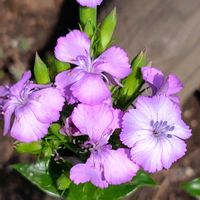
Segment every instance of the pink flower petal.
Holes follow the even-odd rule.
[[[37,91],[31,94],[29,102],[30,104],[30,108],[36,117],[39,121],[45,123],[49,123],[49,124],[58,120],[60,116],[60,111],[61,111],[64,104],[65,99],[64,98],[61,94],[59,90],[51,87],[52,88],[48,88]]]
[[[88,173],[87,174],[88,170],[87,165],[85,164],[78,164],[74,166],[73,166],[70,171],[70,179],[76,184],[85,183],[89,181],[90,181],[90,177]]]
[[[75,184],[84,183],[89,181],[96,186],[101,188],[105,188],[108,187],[108,184],[104,177],[103,173],[103,169],[99,159],[94,157],[91,153],[91,156],[90,156],[85,164],[78,164],[71,168],[70,173],[70,179],[73,180]]]
[[[15,111],[15,117],[13,125],[10,132],[11,136],[16,139],[22,142],[31,142],[36,141],[40,139],[49,132],[48,131],[49,124],[43,123],[36,119],[35,115],[34,114],[29,108],[28,106],[24,106],[20,108],[17,108]]]
[[[78,136],[83,135],[85,134],[81,133],[80,132],[75,126],[72,121],[71,117],[67,117],[69,118],[66,118],[65,122],[65,126],[59,131],[64,135],[73,136]]]
[[[112,122],[114,118],[112,110],[108,105],[104,104],[97,105],[93,106],[81,104],[79,104],[74,110],[72,114],[72,121],[75,125],[80,131],[81,133],[86,134],[90,137],[91,140],[96,141],[100,140],[102,138],[103,134],[111,133],[111,131],[107,131]],[[87,120],[87,124],[86,122],[85,120]]]
[[[179,119],[177,119],[175,126],[175,131],[174,129],[173,135],[179,138],[183,139],[187,139],[191,137],[192,136],[191,132],[191,128],[190,130],[189,126],[186,125],[183,120]]]
[[[77,0],[78,3],[83,6],[91,7],[95,7],[101,4],[103,0]]]
[[[167,78],[168,87],[167,94],[168,95],[170,95],[175,94],[179,92],[183,89],[183,85],[180,80],[176,75],[169,75]]]
[[[74,97],[75,97],[81,102],[87,104],[93,105],[101,103],[105,100],[111,97],[111,93],[108,89],[106,85],[102,79],[100,75],[91,73],[85,73],[85,75],[78,81],[71,86],[71,90]]]
[[[84,56],[88,57],[89,56],[90,48],[90,41],[88,37],[87,37],[85,33],[81,32],[78,30],[74,30],[70,32],[64,37],[60,37],[57,41],[57,44],[55,48],[55,56],[58,60],[71,63],[76,64],[76,60],[78,56]]]
[[[6,111],[4,113],[4,126],[3,135],[5,135],[9,132],[11,124],[11,118],[14,112],[16,106],[11,105],[7,104],[9,105],[5,105],[8,106],[6,110],[5,108]]]
[[[173,140],[162,140],[162,146],[166,147],[162,149],[162,163],[164,168],[169,169],[174,162],[180,158],[185,155],[186,149],[186,145],[184,141],[178,138],[174,137]]]
[[[144,169],[145,170],[152,173],[160,170],[163,168],[162,161],[161,163],[162,155],[162,149],[166,147],[162,146],[160,142],[157,142],[157,139],[149,136],[142,140],[141,141],[136,143],[135,145],[131,150],[131,156],[133,161],[140,166],[142,166]]]
[[[0,86],[0,97],[3,97],[7,95],[8,93],[9,95],[9,87],[4,86]]]
[[[129,151],[126,149],[124,149],[120,148],[122,149],[112,150],[102,151],[102,155],[101,156],[103,161],[102,161],[104,169],[104,174],[106,181],[110,184],[116,185],[124,183],[129,181],[135,176],[137,171],[138,171],[139,167],[130,160],[128,156],[129,156]]]
[[[15,84],[10,87],[10,92],[16,94],[18,94],[18,96],[21,90],[24,86],[24,85],[28,80],[29,82],[29,80],[31,77],[31,71],[28,71],[23,74],[21,79]]]
[[[178,105],[180,105],[180,98],[178,96],[174,95],[170,95],[169,98],[171,101]]]
[[[60,73],[56,76],[55,81],[56,88],[57,88],[61,91],[63,95],[66,99],[68,104],[73,104],[75,103],[79,101],[72,95],[72,90],[71,92],[70,88],[72,85],[72,84],[81,79],[84,74],[83,71],[77,68],[73,68],[75,69],[65,71]]]
[[[164,83],[164,74],[159,70],[155,68],[151,67],[142,67],[141,71],[142,73],[143,79],[147,82],[149,83],[152,88],[153,92],[153,95],[155,95],[157,91],[161,88]]]
[[[120,79],[124,78],[130,74],[131,70],[127,54],[126,53],[124,50],[118,47],[112,47],[108,49],[103,53],[96,59],[96,66],[94,63],[95,70],[98,71],[102,72],[106,72],[115,77],[116,78],[120,78]]]

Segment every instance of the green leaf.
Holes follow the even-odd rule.
[[[88,200],[88,197],[91,200],[99,200],[101,195],[102,190],[96,187],[90,183],[83,184],[77,185],[76,185],[73,183],[71,183],[71,184],[68,191],[68,195],[66,199],[67,200]]]
[[[99,39],[98,52],[99,53],[103,52],[108,46],[110,43],[112,39],[113,34],[116,26],[117,21],[116,8],[114,8],[106,17],[102,23],[100,27],[99,35]]]
[[[46,84],[51,82],[49,74],[49,71],[46,65],[41,59],[37,53],[36,52],[34,67],[34,69],[33,69],[36,82],[39,84]]]
[[[93,31],[96,29],[97,19],[97,10],[96,8],[80,7],[79,12],[80,19],[80,23],[82,28],[88,36],[89,37],[91,37],[93,35]]]
[[[40,141],[36,141],[38,142],[26,143],[17,143],[15,149],[16,147],[16,151],[19,153],[26,153],[37,154],[41,152],[42,147],[41,143],[43,142]]]
[[[54,184],[53,180],[51,176],[47,170],[46,162],[42,161],[40,161],[35,164],[27,165],[29,164],[20,164],[22,163],[12,165],[12,168],[19,172],[21,174],[32,183],[38,187],[40,189],[46,193],[52,196],[56,197],[60,197],[60,194]]]
[[[71,181],[68,176],[64,173],[57,179],[57,186],[59,190],[66,190],[68,187],[69,189],[69,187],[71,183]]]
[[[155,186],[156,184],[155,182],[149,175],[142,171],[139,171],[132,181],[128,183],[115,186],[109,186],[108,188],[104,189],[100,189],[89,183],[78,185],[76,185],[72,183],[69,188],[67,199],[68,200],[78,200],[76,199],[83,200],[88,200],[88,197],[90,197],[90,200],[119,200],[124,198],[134,192],[140,187],[145,186]]]
[[[55,60],[55,64],[57,73],[59,73],[64,71],[70,69],[70,64],[65,62],[62,62],[56,59]]]
[[[186,192],[192,196],[197,197],[199,197],[200,195],[200,178],[197,178],[189,182],[182,183],[181,186]]]
[[[145,51],[141,51],[133,60],[131,64],[132,71],[130,75],[122,81],[122,83],[123,87],[119,89],[117,93],[114,93],[114,97],[116,100],[115,102],[116,106],[122,109],[127,109],[138,95],[142,86],[144,82],[142,78],[141,71],[141,67],[147,65],[147,58],[146,53]]]
[[[60,131],[61,126],[57,123],[53,123],[50,127],[48,131],[48,135],[45,136],[43,140],[42,147],[42,155],[45,157],[49,158],[59,149],[64,147],[62,146],[66,146],[69,140],[69,137],[66,136],[61,134]]]
[[[56,141],[54,140],[58,140],[62,145],[63,141],[64,143],[68,141],[68,137],[60,133],[61,126],[59,126],[61,125],[57,123],[53,123],[50,127],[49,130],[49,134],[51,134],[46,137],[49,138],[49,136],[52,140]]]
[[[122,199],[134,192],[140,187],[145,186],[155,186],[156,184],[154,180],[146,173],[140,170],[130,183],[123,184],[118,186],[111,186],[104,190],[103,194],[101,198],[103,200],[108,200],[106,199],[113,200],[117,200]]]

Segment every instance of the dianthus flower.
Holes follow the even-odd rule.
[[[191,136],[191,131],[187,125],[182,121],[181,116],[181,112],[178,106],[172,102],[169,98],[164,95],[149,97],[139,97],[136,103],[136,109],[132,109],[124,115],[122,125],[122,132],[120,136],[121,141],[126,145],[131,148],[131,157],[133,161],[137,164],[141,166],[147,171],[151,172],[155,172],[160,170],[164,168],[168,169],[172,164],[174,162],[185,154],[186,150],[186,143],[183,141]]]
[[[92,7],[94,8],[95,7],[101,4],[103,0],[77,0],[77,1],[81,6]]]
[[[183,89],[183,85],[179,79],[176,75],[171,74],[165,78],[163,73],[159,70],[155,68],[151,67],[142,67],[142,70],[141,68],[143,78],[150,86],[152,89],[152,95],[160,95],[164,94],[168,96],[172,101],[178,104],[179,104],[179,99],[177,95],[175,95]]]
[[[81,32],[78,30],[74,30],[69,33],[64,37],[60,37],[57,42],[55,49],[55,55],[58,60],[70,63],[77,66],[71,70],[66,71],[61,73],[57,75],[55,82],[56,86],[63,91],[66,98],[69,103],[73,103],[77,101],[87,104],[93,105],[101,103],[105,100],[111,97],[111,93],[108,88],[105,82],[110,83],[119,84],[120,79],[126,77],[131,71],[127,55],[124,50],[118,47],[112,47],[108,49],[104,52],[97,58],[93,60],[90,55],[91,42],[85,33]]]
[[[60,115],[59,111],[60,112],[63,106],[65,100],[61,93],[58,89],[54,88],[49,85],[41,85],[35,84],[29,80],[31,77],[31,72],[25,72],[21,80],[14,85],[5,87],[1,85],[0,94],[0,101],[2,108],[2,113],[4,117],[4,135],[8,133],[14,138],[22,142],[29,142],[36,141],[40,139],[48,133],[48,129],[51,123],[58,120]]]
[[[77,108],[73,111],[72,116],[72,121],[79,131],[79,135],[89,135],[89,141],[84,142],[83,147],[89,151],[90,155],[86,162],[86,163],[77,164],[71,168],[70,175],[71,180],[73,180],[75,184],[84,183],[89,181],[96,186],[102,188],[108,187],[109,184],[117,185],[131,180],[138,170],[138,166],[132,162],[129,158],[129,150],[124,148],[120,148],[116,150],[113,150],[111,145],[107,143],[111,135],[114,130],[119,127],[119,110],[115,110],[108,105],[104,104],[97,105],[91,106],[89,105],[79,104]]]

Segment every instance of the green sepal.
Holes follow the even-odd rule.
[[[65,62],[62,62],[56,59],[55,58],[55,62],[54,60],[57,74],[59,73],[70,69],[70,64]]]
[[[65,136],[60,133],[61,126],[57,123],[53,123],[50,127],[48,131],[48,133],[43,139],[43,141],[42,146],[43,144],[42,153],[43,157],[49,158],[56,153],[56,151],[62,147],[63,149],[65,145],[66,146],[69,141],[69,137]]]
[[[99,39],[98,52],[99,54],[103,52],[108,46],[111,43],[113,34],[117,23],[117,21],[116,8],[114,8],[105,18],[101,24],[100,26],[99,33]]]
[[[36,141],[38,142],[26,143],[17,143],[15,147],[16,151],[19,153],[26,153],[35,154],[39,154],[41,152],[42,148],[42,141]]]
[[[38,84],[46,84],[51,82],[50,78],[49,71],[46,65],[42,60],[36,52],[35,58],[34,69],[33,68],[34,74],[35,79]]]
[[[189,182],[182,183],[181,186],[186,192],[192,196],[196,197],[200,197],[200,178],[197,178]]]
[[[57,74],[64,71],[68,70],[72,67],[71,66],[70,64],[66,62],[62,62],[56,59],[54,55],[50,53],[49,52],[46,56],[47,65],[49,70],[49,75],[50,73],[51,80],[54,80]]]
[[[144,82],[142,78],[141,70],[141,66],[142,67],[148,64],[147,60],[147,56],[145,51],[141,51],[133,60],[131,64],[131,67],[132,71],[130,75],[122,81],[122,85],[123,85],[119,90],[115,90],[115,91],[113,94],[113,96],[115,100],[115,105],[120,108],[124,110],[128,108],[139,94],[140,94],[140,90]]]
[[[84,31],[91,40],[94,34],[94,28],[91,23],[92,22],[88,21],[85,26],[84,29]]]

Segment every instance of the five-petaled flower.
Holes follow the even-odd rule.
[[[48,133],[48,129],[51,123],[58,120],[65,100],[59,90],[49,85],[41,85],[35,84],[29,80],[31,77],[31,72],[25,72],[21,80],[12,86],[8,87],[0,86],[0,101],[2,108],[2,113],[4,117],[4,135],[10,132],[10,135],[14,138],[22,142],[29,142],[36,141],[40,139]]]
[[[94,59],[90,57],[91,42],[85,33],[81,32],[78,30],[74,30],[69,33],[64,37],[60,37],[57,42],[55,49],[55,55],[58,60],[70,63],[77,66],[71,70],[65,71],[57,75],[55,82],[56,86],[63,91],[66,98],[69,103],[73,103],[78,100],[83,103],[93,105],[102,103],[105,100],[111,98],[111,93],[107,86],[105,82],[109,84],[119,84],[120,79],[126,77],[131,71],[130,66],[127,55],[124,50],[118,47],[111,47],[101,54],[98,58]]]
[[[174,162],[185,154],[186,150],[186,143],[183,141],[191,136],[191,131],[187,125],[182,121],[181,116],[181,112],[178,106],[172,102],[169,98],[164,95],[158,95],[160,96],[148,97],[143,96],[139,97],[136,103],[136,109],[131,109],[124,115],[122,125],[122,132],[120,136],[121,141],[131,149],[131,157],[134,162],[141,166],[146,170],[150,172],[155,172],[160,170],[164,168],[168,169],[171,165]]]
[[[73,111],[72,116],[72,121],[79,130],[81,135],[89,135],[89,141],[86,141],[82,146],[90,151],[90,155],[86,162],[86,163],[77,164],[71,168],[70,177],[76,184],[83,183],[90,181],[91,182],[98,187],[103,188],[108,187],[109,184],[116,185],[129,181],[135,176],[138,169],[138,166],[132,162],[129,158],[129,150],[124,148],[119,148],[114,151],[108,141],[114,130],[119,127],[119,110],[115,110],[111,107],[109,105],[103,104],[91,106],[89,105],[79,104],[77,108]]]

